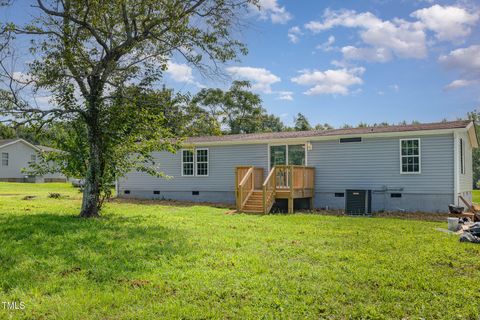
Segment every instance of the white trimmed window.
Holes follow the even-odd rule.
[[[417,174],[421,172],[421,152],[420,139],[400,139],[400,172],[403,174]]]
[[[199,148],[197,149],[183,149],[181,154],[182,158],[182,176],[209,176],[209,152],[208,148]]]
[[[199,176],[208,176],[208,149],[196,149],[196,175]]]
[[[460,168],[461,174],[465,174],[465,143],[463,138],[462,137],[459,141],[460,147],[459,145],[460,155]]]
[[[2,166],[8,166],[9,164],[9,153],[2,153]]]
[[[193,176],[194,174],[194,151],[190,149],[190,150],[186,149],[182,150],[182,176]]]

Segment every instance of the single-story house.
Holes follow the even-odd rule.
[[[291,213],[295,206],[308,205],[315,208],[339,209],[351,213],[366,213],[382,211],[407,211],[446,212],[449,204],[463,205],[459,200],[460,195],[468,200],[472,200],[472,149],[479,147],[474,122],[464,120],[447,122],[377,127],[354,128],[317,131],[283,132],[196,137],[186,139],[183,149],[174,154],[165,151],[154,153],[155,162],[170,179],[154,177],[140,172],[131,172],[117,181],[117,194],[121,197],[228,203],[236,203],[238,210],[268,213],[275,203],[288,202],[288,208]]]
[[[30,167],[31,163],[37,161],[38,155],[41,152],[45,152],[56,151],[56,150],[46,146],[34,145],[23,139],[6,139],[4,140],[0,140],[0,181],[13,182],[66,182],[67,178],[60,173],[51,174],[47,174],[43,176],[27,176],[22,170]]]

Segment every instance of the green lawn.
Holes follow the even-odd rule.
[[[218,318],[259,318],[274,319],[317,318],[477,319],[480,312],[480,245],[459,243],[458,237],[435,231],[435,227],[446,227],[446,223],[380,218],[355,218],[301,214],[260,216],[252,215],[225,215],[226,209],[203,206],[166,206],[147,204],[108,203],[102,219],[86,220],[76,218],[80,203],[80,196],[77,191],[64,184],[29,185],[25,184],[0,183],[0,301],[24,302],[25,310],[6,311],[0,303],[0,319],[17,318],[36,319],[143,319],[178,318],[195,319]],[[58,192],[66,196],[61,199],[49,199],[48,192]],[[37,195],[33,200],[22,200],[25,195]]]
[[[473,202],[478,203],[480,204],[480,190],[473,190],[472,194]]]

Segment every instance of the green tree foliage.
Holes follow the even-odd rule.
[[[233,134],[263,132],[280,131],[284,130],[284,125],[279,118],[273,115],[268,115],[265,110],[261,105],[262,102],[260,96],[250,91],[250,83],[246,81],[234,81],[230,88],[226,91],[216,88],[203,89],[194,96],[192,103],[207,112],[219,123],[226,134]]]
[[[11,127],[7,125],[0,123],[0,139],[9,139],[16,138],[16,134],[15,130]]]
[[[171,139],[173,135],[169,129],[163,126],[166,120],[164,115],[155,113],[156,109],[142,103],[140,97],[128,95],[131,84],[148,90],[160,81],[170,59],[176,54],[201,71],[208,72],[209,66],[235,59],[247,52],[246,47],[234,37],[231,30],[254,0],[191,0],[187,1],[167,0],[134,0],[91,1],[71,0],[32,0],[34,17],[25,25],[10,23],[0,25],[0,82],[7,85],[0,87],[0,116],[9,119],[14,123],[29,123],[41,126],[57,122],[65,122],[73,126],[79,140],[85,144],[85,184],[81,213],[82,218],[99,216],[102,195],[115,178],[132,169],[143,170],[151,174],[161,175],[148,153],[154,149],[174,151],[179,146]],[[31,56],[22,58],[29,61],[25,75],[21,80],[13,76],[11,61],[15,61],[15,37],[29,40]],[[31,102],[31,96],[39,92],[48,92],[52,96],[50,108],[39,108]],[[66,160],[71,158],[65,153]]]
[[[299,113],[298,113],[296,117],[294,119],[294,130],[297,131],[303,131],[312,130],[312,128],[308,120],[303,114]]]
[[[313,128],[316,130],[317,130],[321,131],[334,129],[334,127],[327,123],[323,123],[325,124],[318,124]]]

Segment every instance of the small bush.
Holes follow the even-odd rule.
[[[61,198],[61,194],[59,193],[49,193],[48,198],[59,199]]]

